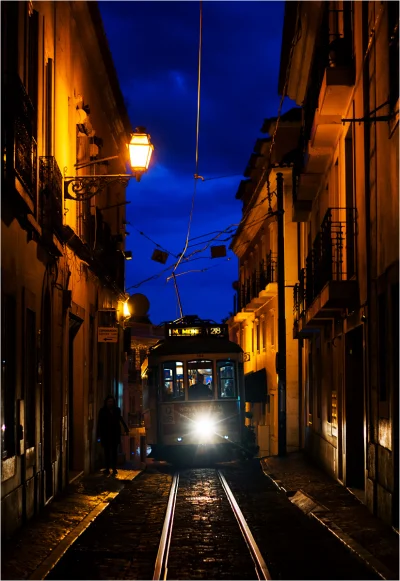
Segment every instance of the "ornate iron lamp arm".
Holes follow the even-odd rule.
[[[79,201],[87,200],[102,192],[107,186],[113,183],[119,183],[126,187],[130,179],[136,178],[139,182],[140,178],[139,174],[134,175],[128,174],[119,174],[115,175],[90,175],[86,176],[64,177],[64,198]]]

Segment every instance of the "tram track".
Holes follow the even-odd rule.
[[[264,580],[268,580],[272,579],[271,575],[243,514],[236,500],[234,495],[221,471],[217,469],[212,469],[217,478],[220,488],[224,494],[224,498],[228,500],[229,505],[238,525],[238,533],[245,543],[254,566],[255,575],[254,579]],[[169,494],[168,502],[154,570],[153,580],[158,581],[168,579],[170,552],[176,530],[176,525],[174,530],[176,507],[179,492],[180,470],[174,474]]]

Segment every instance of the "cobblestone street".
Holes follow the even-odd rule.
[[[336,534],[352,547],[355,552],[362,553],[363,558],[375,566],[385,578],[399,579],[399,534],[379,519],[372,515],[365,505],[357,499],[355,495],[312,463],[301,453],[292,453],[283,458],[271,457],[262,461],[263,468],[266,474],[281,487],[290,492],[301,491],[310,496],[318,505],[318,518],[334,529]]]
[[[1,579],[28,579],[59,545],[94,509],[122,490],[129,480],[136,477],[140,472],[139,470],[119,470],[118,478],[104,478],[102,474],[98,473],[88,476],[71,484],[65,493],[49,504],[41,515],[28,523],[13,536],[10,540],[2,542]]]
[[[75,485],[71,496],[52,502],[43,518],[33,521],[11,541],[3,546],[2,579],[152,579],[174,469],[164,464],[150,464],[138,479],[137,473],[120,471],[118,479],[106,478],[99,474],[84,479]],[[219,466],[234,494],[266,563],[273,579],[378,579],[377,575],[316,520],[307,518],[263,472],[257,460],[238,463],[228,463]],[[168,570],[168,579],[255,579],[254,566],[227,500],[215,476],[216,472],[212,467],[181,470]],[[86,530],[81,534],[46,576],[38,574],[44,572],[43,561],[66,535],[94,509],[108,503]]]

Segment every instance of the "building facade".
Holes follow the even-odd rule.
[[[293,337],[292,324],[292,294],[294,285],[297,281],[297,225],[292,221],[293,153],[297,146],[301,127],[301,109],[292,109],[281,117],[278,128],[275,119],[266,119],[261,130],[267,137],[257,140],[244,174],[247,179],[241,182],[236,197],[243,201],[242,218],[231,247],[239,259],[239,277],[236,283],[236,292],[233,316],[228,321],[231,339],[239,344],[245,353],[246,409],[248,416],[247,423],[253,425],[261,456],[278,454],[280,381],[278,360],[280,355],[285,354],[285,376],[286,406],[283,430],[286,434],[287,450],[293,451],[299,448],[299,433],[298,346]],[[279,267],[283,270],[283,287],[285,347],[279,347],[278,335],[279,325],[278,291]],[[277,174],[281,174],[283,181],[281,196],[283,209],[282,226],[284,257],[278,254],[278,226]],[[271,152],[272,138],[275,145]]]
[[[229,321],[232,339],[240,343],[245,353],[246,389],[251,394],[256,371],[266,393],[266,403],[253,404],[253,420],[257,426],[261,454],[276,454],[279,450],[279,391],[280,347],[276,340],[276,318],[286,317],[286,397],[281,397],[287,415],[285,452],[301,447],[331,475],[355,493],[378,517],[398,527],[399,505],[399,89],[398,2],[317,2],[286,2],[278,92],[296,102],[300,122],[287,132],[291,111],[279,117],[278,126],[265,127],[272,137],[258,141],[245,174],[250,179],[242,182],[236,197],[243,200],[243,217],[232,246],[241,263],[234,314]],[[268,211],[268,189],[275,190],[278,171],[283,177],[284,245],[276,255],[274,204]],[[284,263],[285,303],[278,305],[275,272]]]
[[[128,302],[129,307],[132,314],[125,326],[126,340],[129,344],[126,348],[128,355],[123,368],[123,409],[127,411],[126,417],[129,430],[129,438],[123,438],[122,449],[126,460],[130,462],[139,463],[141,454],[140,453],[141,438],[145,437],[145,429],[143,417],[141,366],[148,354],[150,348],[164,337],[164,327],[152,325],[147,313],[150,305],[149,301],[143,294],[132,294]]]
[[[2,315],[1,488],[2,528],[6,536],[37,512],[80,473],[92,471],[99,463],[99,451],[96,442],[97,413],[107,393],[113,393],[122,403],[122,373],[123,351],[122,311],[124,299],[124,243],[125,189],[123,185],[109,186],[81,201],[75,201],[76,193],[65,176],[105,174],[124,174],[131,128],[119,86],[96,2],[29,2],[2,2],[2,133],[3,151],[1,285]],[[98,342],[98,327],[114,327],[113,343]],[[86,164],[108,156],[116,159],[98,164]]]
[[[295,211],[301,219],[298,225],[298,282],[294,291],[294,334],[299,344],[299,370],[301,399],[300,420],[302,427],[301,444],[329,473],[357,494],[375,515],[398,526],[399,468],[399,358],[399,135],[398,131],[399,81],[398,41],[399,7],[397,2],[330,2],[286,2],[285,11],[279,89],[302,107],[303,119],[293,203]]]

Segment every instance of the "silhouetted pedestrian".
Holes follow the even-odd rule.
[[[120,408],[117,407],[115,399],[112,395],[108,395],[104,402],[104,406],[100,409],[98,417],[97,435],[104,449],[106,467],[103,474],[109,475],[111,468],[115,476],[117,473],[117,455],[118,447],[121,441],[121,424],[128,436],[129,430],[125,422],[122,417]]]

